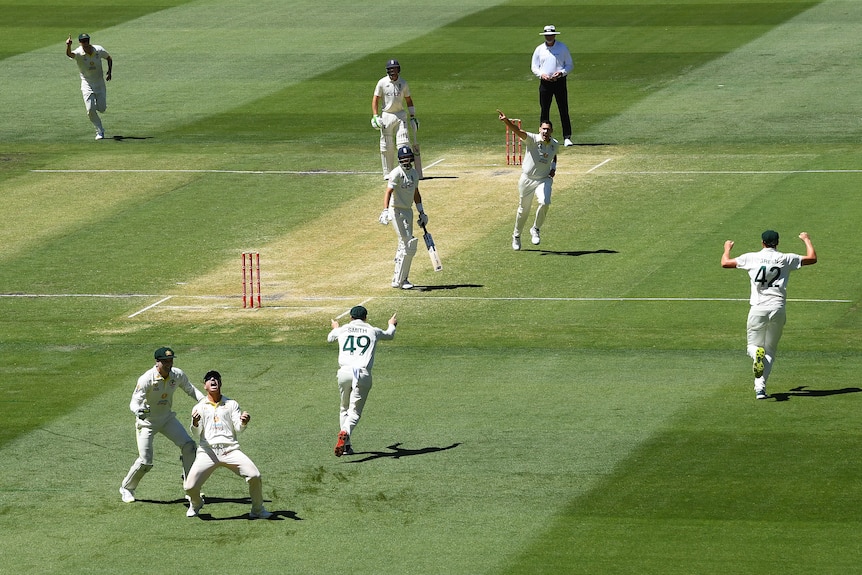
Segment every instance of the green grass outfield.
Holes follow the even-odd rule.
[[[55,2],[49,6],[6,0],[0,4],[0,192],[4,206],[0,240],[0,573],[174,573],[205,568],[295,574],[818,574],[862,572],[859,404],[862,400],[859,247],[862,117],[859,112],[862,2],[459,1],[368,3],[176,1]],[[254,415],[241,445],[261,469],[271,521],[250,521],[244,483],[223,469],[208,480],[203,518],[186,519],[177,449],[159,436],[154,469],[142,480],[135,504],[123,504],[116,489],[137,454],[128,398],[160,345],[171,345],[195,382],[210,368],[222,371],[226,393]],[[403,293],[389,288],[395,237],[376,222],[383,194],[376,135],[369,125],[371,91],[390,57],[398,58],[415,97],[426,175],[421,190],[445,269],[435,274],[421,249],[410,277],[421,289]],[[538,119],[537,86],[528,65],[542,26],[554,23],[577,61],[569,90],[577,146],[563,150],[541,246],[509,249],[518,169],[507,165],[497,107],[534,129]],[[746,274],[718,265],[724,240],[736,240],[734,255],[757,249],[763,228],[780,230],[782,250],[800,251],[799,231],[810,232],[821,261],[792,275],[787,325],[766,402],[754,400],[744,332],[748,290]],[[330,320],[362,301],[376,326],[398,311],[398,336],[379,347],[373,392],[353,439],[358,455],[336,459],[331,453],[337,431],[336,349],[325,342]],[[75,65],[64,57],[64,39],[85,30],[115,58],[104,141],[95,142],[83,109]],[[250,248],[261,252],[264,308],[242,310],[239,255]],[[184,421],[192,401],[177,396],[174,406]]]

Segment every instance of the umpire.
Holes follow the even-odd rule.
[[[539,94],[539,99],[541,111],[540,124],[550,122],[550,109],[552,101],[555,97],[561,120],[562,132],[565,147],[574,145],[571,139],[572,130],[568,107],[567,83],[566,78],[573,68],[573,59],[566,45],[556,40],[557,31],[553,25],[545,26],[542,34],[546,40],[534,50],[531,66],[532,72],[540,79]]]

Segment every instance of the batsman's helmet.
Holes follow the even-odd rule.
[[[405,167],[409,167],[413,163],[414,159],[414,155],[411,148],[405,145],[400,147],[397,152],[398,160],[401,165]]]
[[[397,68],[400,72],[400,65],[397,59],[391,59],[387,61],[386,68],[387,71],[393,68]]]

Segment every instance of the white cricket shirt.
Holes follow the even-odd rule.
[[[346,367],[372,370],[377,340],[393,340],[397,328],[390,323],[385,331],[375,327],[359,319],[355,319],[345,325],[335,328],[329,333],[327,338],[328,342],[338,341],[339,349],[338,361],[341,367]]]
[[[559,147],[559,142],[552,138],[547,142],[543,141],[542,137],[538,134],[531,133],[527,132],[527,138],[525,138],[526,150],[522,162],[522,170],[525,175],[531,179],[536,180],[541,180],[550,177],[551,167]]]
[[[751,288],[750,305],[770,309],[776,309],[784,306],[786,302],[786,291],[790,272],[802,267],[802,256],[797,254],[787,254],[780,252],[773,248],[765,248],[760,251],[746,253],[736,258],[737,268],[748,271],[751,282]]]
[[[394,83],[387,75],[379,80],[375,88],[374,95],[382,100],[382,107],[378,107],[379,113],[387,112],[394,114],[404,110],[403,102],[404,98],[411,96],[407,82],[401,77]]]

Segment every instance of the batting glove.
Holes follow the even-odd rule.
[[[417,222],[420,227],[422,227],[426,226],[429,220],[429,219],[426,213],[422,212],[420,212],[418,216]]]
[[[146,419],[147,415],[149,414],[150,410],[148,407],[143,407],[139,409],[138,409],[136,413],[137,417],[142,420]]]
[[[376,115],[372,117],[371,121],[371,125],[374,129],[378,129],[379,130],[384,128],[384,124],[382,118]]]
[[[418,131],[419,127],[419,122],[418,120],[415,116],[410,118],[410,122],[412,126],[415,131]]]
[[[387,208],[382,211],[379,217],[379,223],[383,225],[388,225],[390,221],[391,217],[389,209]]]

